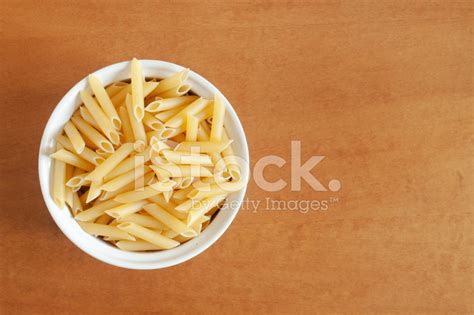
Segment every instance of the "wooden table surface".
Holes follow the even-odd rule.
[[[471,1],[227,1],[132,1],[4,1],[0,5],[0,41],[1,171],[0,314],[49,314],[258,313],[461,314],[473,313],[473,64],[473,17]],[[266,192],[251,179],[246,198],[260,204],[257,209],[242,209],[227,232],[207,251],[182,265],[154,271],[126,270],[101,263],[76,248],[59,230],[48,213],[40,193],[37,171],[37,153],[42,131],[51,112],[65,92],[87,74],[98,68],[135,57],[146,59],[160,59],[187,66],[210,80],[226,95],[238,113],[247,134],[252,165],[266,155],[277,155],[288,161],[284,167],[269,166],[264,173],[267,180],[291,180],[291,140],[302,140],[302,163],[312,156],[326,156],[313,170],[314,176],[326,187],[331,179],[338,179],[343,186],[336,192],[318,192],[304,182],[300,191],[291,191],[290,185],[278,192]],[[328,209],[304,213],[304,200],[329,201]],[[281,210],[268,210],[265,199],[285,202]]]

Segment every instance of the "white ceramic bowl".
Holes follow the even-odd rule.
[[[54,150],[54,139],[61,131],[76,109],[80,104],[79,91],[87,87],[87,81],[85,77],[71,89],[66,94],[55,108],[45,128],[39,150],[39,163],[38,167],[41,190],[46,204],[53,219],[65,235],[76,245],[85,252],[99,260],[116,266],[133,269],[157,269],[179,264],[201,253],[216,241],[227,229],[236,215],[240,207],[228,207],[220,211],[208,227],[197,237],[173,249],[157,252],[147,252],[143,253],[123,251],[108,244],[99,239],[89,235],[80,228],[67,209],[60,209],[54,202],[51,196],[52,178],[52,160],[49,156]],[[238,117],[229,102],[224,97],[227,110],[225,124],[230,138],[234,139],[233,146],[236,154],[247,162],[242,172],[242,178],[248,183],[249,170],[248,163],[249,159],[248,148],[244,131]],[[101,69],[95,72],[104,85],[130,78],[130,62],[121,62]],[[154,60],[141,60],[143,70],[145,77],[153,77],[162,78],[184,69],[178,65],[166,62]],[[205,98],[213,98],[214,93],[219,92],[216,87],[195,72],[190,71],[187,82],[191,84],[193,92]],[[225,203],[240,204],[244,198],[246,187],[242,191],[231,194],[227,199]]]

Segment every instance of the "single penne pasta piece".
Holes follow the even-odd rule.
[[[198,219],[204,215],[210,210],[213,208],[218,206],[226,197],[225,193],[224,195],[219,195],[207,198],[203,200],[199,201],[199,205],[196,210],[195,208],[191,209],[188,213],[187,222],[187,226],[190,226],[194,224]]]
[[[51,155],[49,156],[55,159],[60,160],[65,163],[69,164],[86,171],[90,171],[94,169],[94,164],[90,163],[79,157],[73,153],[64,149],[62,149],[57,151]]]
[[[92,181],[100,181],[110,172],[121,162],[129,155],[134,151],[134,145],[130,143],[126,143],[121,146],[109,157],[102,163],[93,170],[86,178]]]
[[[84,151],[85,147],[85,143],[82,137],[79,132],[75,126],[72,122],[68,121],[64,126],[64,130],[74,149],[74,150],[77,154],[81,154]]]
[[[180,243],[176,241],[161,235],[154,231],[132,222],[124,222],[117,225],[117,229],[118,228],[128,233],[151,243],[163,249],[170,249],[175,247],[179,245]]]
[[[188,230],[188,228],[185,223],[184,223],[154,203],[150,203],[143,206],[146,212],[147,212],[162,223],[167,227],[172,230],[180,234]]]
[[[127,222],[131,222],[136,223],[145,227],[153,229],[165,229],[166,227],[164,224],[157,220],[153,217],[151,216],[134,213],[126,216],[122,218],[118,218],[117,221],[118,223]]]
[[[82,204],[79,198],[79,196],[77,192],[73,192],[73,198],[72,211],[74,217],[77,213],[78,213],[83,210]]]
[[[184,95],[190,91],[191,87],[189,84],[183,83],[178,86],[162,93],[158,95],[164,99],[171,98],[179,97]]]
[[[120,138],[118,132],[114,128],[111,122],[107,116],[94,99],[89,93],[83,90],[80,94],[81,99],[91,115],[94,119],[101,130],[106,137],[108,139],[114,144],[116,145],[120,143]]]
[[[143,206],[149,202],[146,200],[140,200],[138,201],[137,201],[126,203],[105,211],[105,213],[112,217],[116,219],[123,218],[133,213],[135,213],[143,209]]]
[[[74,124],[79,130],[85,136],[99,148],[107,152],[114,152],[113,144],[105,138],[105,137],[92,127],[85,121],[81,118],[77,116],[73,116],[71,119]]]
[[[158,85],[150,94],[150,96],[155,96],[174,88],[177,87],[187,79],[189,73],[189,69],[185,69],[181,71],[161,80]]]
[[[186,123],[186,136],[185,140],[188,141],[197,141],[197,133],[199,122],[199,120],[194,116],[190,114],[187,114]]]
[[[85,106],[80,106],[79,108],[80,116],[89,124],[93,127],[97,129],[100,129],[98,125],[88,110]]]
[[[188,216],[187,215],[175,210],[176,205],[175,203],[171,201],[167,202],[166,201],[162,195],[157,195],[152,197],[148,198],[149,201],[157,204],[171,214],[177,218],[181,220],[186,218]]]
[[[171,164],[167,165],[149,165],[153,170],[157,176],[174,177],[211,177],[214,175],[207,169],[199,165],[182,165]]]
[[[58,207],[63,208],[65,205],[65,200],[66,198],[65,193],[66,165],[63,161],[57,159],[54,161],[53,176],[53,186],[52,191],[53,199]],[[56,147],[57,150],[62,150],[63,147],[57,142]]]
[[[136,154],[126,159],[121,162],[110,172],[104,177],[104,181],[108,181],[115,177],[116,177],[136,168],[139,167],[150,160],[150,152],[151,148],[147,147],[144,151]]]
[[[137,172],[136,169],[132,169],[132,170],[122,174],[103,184],[101,188],[102,190],[107,191],[115,191],[132,182],[134,182],[135,179],[140,177],[141,176],[137,176]],[[139,172],[145,174],[152,171],[149,167],[145,165],[144,168],[143,172]]]
[[[156,114],[155,115],[156,118],[163,122],[165,122],[177,114],[187,106],[189,105],[189,104],[187,105],[182,105],[180,106],[166,111],[160,112]]]
[[[202,186],[197,188],[188,194],[187,197],[194,199],[201,199],[218,195],[225,194],[241,190],[246,184],[242,181],[237,182],[226,182],[218,183],[207,186]]]
[[[178,145],[175,149],[177,151],[186,151],[188,152],[194,149],[199,153],[212,153],[217,152],[217,153],[221,152],[227,148],[232,142],[232,140],[227,140],[229,141],[225,141],[215,142],[209,141],[183,142],[179,144]]]
[[[187,105],[196,100],[198,97],[194,95],[189,95],[191,96],[183,96],[171,98],[163,99],[156,100],[148,104],[146,108],[145,109],[146,111],[151,113],[162,112],[176,108],[185,105]]]
[[[86,209],[75,216],[75,219],[79,221],[93,221],[105,213],[105,210],[107,210],[111,209],[120,205],[120,203],[115,201],[116,200],[106,200],[88,209]],[[87,197],[87,193],[88,192],[84,193]]]
[[[135,141],[135,142],[139,146],[136,148],[143,151],[145,149],[147,141],[145,130],[142,121],[137,119],[135,116],[132,105],[132,101],[129,93],[126,98],[126,107],[129,118],[133,133]]]
[[[114,191],[108,192],[109,191],[104,191],[104,192],[100,198],[102,200],[108,200],[112,199],[121,194],[126,192],[130,192],[136,190],[141,189],[154,177],[154,173],[153,172],[149,172],[143,176]]]
[[[112,102],[111,101],[109,96],[103,86],[98,77],[93,74],[88,76],[88,81],[91,88],[94,93],[97,100],[101,108],[102,109],[114,128],[117,130],[121,130],[121,121],[119,116]]]
[[[233,180],[240,181],[241,177],[241,173],[239,164],[237,161],[237,159],[231,144],[221,152],[222,156],[223,156],[225,165],[230,176]],[[222,135],[222,137],[224,141],[228,141],[230,139],[229,138],[225,129],[224,128]]]
[[[110,98],[111,98],[121,91],[123,89],[129,84],[124,82],[119,81],[111,84],[106,88],[106,91],[109,97]]]
[[[168,184],[167,188],[163,186],[167,185],[162,182],[157,183],[146,187],[142,190],[138,191],[133,191],[127,192],[120,194],[114,198],[114,200],[123,203],[128,203],[141,200],[150,198],[163,192],[172,189],[173,184],[175,183],[170,181],[166,183]]]
[[[144,102],[143,85],[144,81],[142,71],[142,67],[139,61],[134,57],[131,63],[131,82],[132,90],[131,88],[132,96],[132,110],[134,117],[137,121],[142,121],[145,112],[144,107]]]
[[[159,130],[163,128],[163,123],[154,116],[151,114],[147,112],[145,112],[143,120],[143,124],[149,128],[153,130]]]
[[[213,164],[209,155],[203,154],[193,154],[193,153],[178,151],[164,150],[160,152],[167,160],[175,164],[188,164],[208,166],[212,166]]]
[[[90,187],[88,191],[88,195],[86,201],[88,203],[94,200],[99,197],[101,193],[101,189],[100,189],[102,182],[98,181],[91,181],[91,183]]]
[[[134,141],[134,137],[133,132],[129,118],[127,110],[125,106],[121,106],[119,107],[119,111],[118,113],[122,123],[122,131],[123,141],[121,142],[128,143],[133,143]]]
[[[217,93],[215,95],[213,110],[212,123],[210,135],[210,141],[215,142],[222,141],[222,135],[224,123],[225,109],[225,105],[221,95]]]
[[[133,241],[121,240],[117,242],[116,241],[115,245],[122,250],[129,251],[148,251],[152,250],[154,251],[159,250],[163,250],[164,248],[143,240],[139,241]]]
[[[126,240],[135,240],[135,237],[134,237],[123,230],[116,227],[103,224],[92,223],[88,222],[77,222],[83,230],[89,234],[96,236],[105,236],[113,238],[121,239]]]
[[[92,150],[87,147],[85,147],[83,151],[79,155],[80,157],[89,162],[95,165],[98,165],[104,161],[105,159]],[[74,148],[71,142],[67,137],[63,135],[60,135],[56,137],[56,139],[66,150],[70,151],[74,151]]]
[[[95,223],[100,224],[105,224],[105,225],[109,224],[110,220],[111,222],[113,218],[106,214],[101,215],[99,218],[96,219]]]
[[[169,119],[165,122],[165,126],[173,128],[178,128],[185,123],[186,118],[188,114],[192,115],[196,115],[196,114],[204,109],[209,103],[209,101],[205,99],[201,98],[199,98],[187,106],[175,115]]]

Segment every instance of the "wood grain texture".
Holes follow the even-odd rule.
[[[0,309],[1,314],[219,313],[420,314],[473,314],[473,91],[473,17],[471,1],[133,1],[29,1],[0,1],[0,36],[1,176]],[[252,200],[325,200],[335,196],[340,199],[326,211],[266,210],[263,204],[256,211],[242,210],[225,235],[205,253],[179,266],[153,271],[124,270],[98,262],[75,247],[56,227],[43,202],[37,178],[37,151],[43,128],[55,105],[71,86],[95,69],[134,57],[171,61],[193,69],[214,83],[233,104],[246,130],[253,164],[264,155],[278,155],[289,160],[291,140],[301,140],[303,162],[313,155],[327,156],[312,172],[326,185],[333,177],[342,181],[342,189],[336,193],[314,191],[305,183],[300,191],[265,192],[252,181],[246,196]],[[290,163],[281,168],[269,167],[264,174],[269,180],[290,179]]]

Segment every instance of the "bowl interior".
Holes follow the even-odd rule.
[[[75,244],[84,251],[94,257],[109,264],[132,269],[154,269],[174,265],[190,259],[205,250],[221,236],[233,220],[240,206],[233,206],[241,203],[245,194],[246,187],[241,191],[229,195],[224,206],[215,217],[209,226],[197,237],[173,249],[157,252],[136,253],[123,251],[110,245],[105,242],[86,233],[80,228],[67,209],[61,209],[56,205],[51,197],[52,181],[52,159],[48,156],[54,152],[55,138],[80,104],[79,91],[87,88],[87,78],[84,78],[67,93],[55,108],[44,130],[39,153],[39,176],[42,193],[46,204],[54,220],[66,236]],[[242,158],[246,163],[242,170],[242,177],[247,183],[249,176],[248,163],[249,159],[247,143],[243,129],[239,120],[228,100],[224,97],[227,112],[224,123],[230,138],[234,140],[233,147],[236,155]],[[166,62],[153,60],[141,60],[144,76],[160,78],[168,76],[185,68],[178,65]],[[101,69],[95,72],[104,85],[130,78],[130,62],[122,62]],[[191,86],[194,93],[205,98],[212,99],[214,94],[218,92],[217,88],[195,72],[190,71],[187,81]]]

